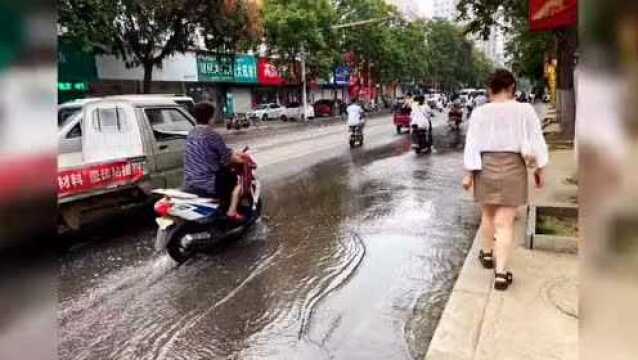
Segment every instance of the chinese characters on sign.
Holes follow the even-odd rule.
[[[199,81],[220,82],[234,83],[257,84],[257,68],[255,56],[245,55],[235,55],[234,59],[234,63],[231,63],[231,57],[227,56],[220,56],[201,54],[197,54],[198,78]]]
[[[84,168],[62,171],[58,173],[58,197],[60,198],[85,192],[101,189],[105,189],[134,183],[142,179],[144,175],[144,169],[143,162],[124,161],[115,162],[100,164]]]
[[[576,26],[578,21],[578,0],[529,0],[530,12],[530,25],[532,31],[547,31],[559,28]]]

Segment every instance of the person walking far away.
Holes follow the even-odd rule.
[[[495,268],[494,288],[498,290],[506,290],[513,281],[512,272],[508,271],[508,264],[514,236],[513,229],[518,207],[528,202],[528,168],[533,169],[536,188],[542,188],[544,181],[543,169],[548,163],[548,149],[542,132],[540,120],[530,103],[520,103],[515,100],[516,80],[509,70],[499,69],[490,76],[489,83],[490,102],[478,108],[473,112],[466,137],[464,156],[464,166],[468,172],[463,180],[463,187],[467,190],[473,188],[475,200],[481,205],[482,217],[480,231],[482,248],[479,255],[479,260],[484,267],[490,269]]]

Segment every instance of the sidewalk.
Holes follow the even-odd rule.
[[[527,249],[523,244],[526,215],[523,211],[516,225],[517,237],[510,264],[514,277],[514,282],[506,292],[493,291],[493,271],[483,269],[477,259],[481,241],[477,235],[430,344],[425,360],[549,360],[547,359],[578,360],[578,255]],[[564,180],[575,173],[576,167],[573,150],[558,150],[550,152],[550,164],[547,169],[547,184],[543,190],[532,192],[532,203],[537,204],[575,202],[577,187]]]

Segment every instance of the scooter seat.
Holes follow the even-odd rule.
[[[216,203],[220,201],[217,199],[199,197],[198,195],[190,193],[185,192],[178,189],[157,189],[152,191],[153,193],[166,196],[171,198],[178,199],[201,202],[207,203],[209,202]]]

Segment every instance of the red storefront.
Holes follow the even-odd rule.
[[[301,83],[299,73],[300,73],[298,64],[278,64],[271,59],[261,57],[258,62],[258,80],[259,86],[255,89],[253,99],[255,104],[275,102],[284,105],[294,102],[301,102]]]
[[[531,31],[548,31],[556,29],[576,26],[578,22],[578,0],[529,0],[530,12],[530,23]]]

